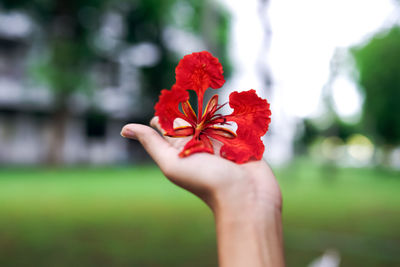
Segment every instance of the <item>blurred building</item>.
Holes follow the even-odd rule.
[[[97,90],[76,90],[67,96],[68,117],[61,134],[62,138],[55,140],[54,129],[57,123],[54,119],[58,104],[55,89],[36,77],[41,70],[37,63],[46,60],[47,39],[44,25],[38,25],[25,10],[2,10],[0,4],[0,165],[15,164],[38,164],[50,162],[55,141],[60,141],[60,163],[69,164],[108,164],[149,159],[140,146],[121,137],[120,130],[125,123],[132,122],[148,123],[153,111],[152,107],[157,98],[158,90],[169,86],[164,79],[173,79],[173,72],[167,73],[164,69],[173,69],[176,63],[184,54],[209,49],[216,51],[224,51],[225,45],[219,35],[214,33],[220,29],[225,31],[227,27],[226,14],[216,5],[205,5],[200,13],[194,10],[204,4],[194,6],[178,1],[163,13],[155,12],[173,19],[159,27],[157,23],[165,18],[155,18],[154,25],[147,24],[152,22],[131,19],[131,14],[142,14],[139,6],[109,6],[97,17],[99,22],[94,29],[92,25],[84,25],[90,33],[88,42],[97,58],[83,75],[90,75],[89,79],[95,86]],[[100,10],[83,6],[79,11],[78,18],[82,24],[89,23],[90,15]],[[69,23],[68,18],[55,16],[55,28],[57,23]],[[191,23],[197,23],[200,17],[200,30],[193,30]],[[143,10],[149,11],[147,2],[142,2]],[[149,88],[153,90],[148,96]]]
[[[36,49],[38,44],[32,41],[31,33],[33,25],[27,16],[20,13],[0,14],[0,164],[34,164],[46,162],[50,147],[51,132],[53,125],[52,117],[55,107],[53,92],[44,86],[35,83],[27,77],[29,69],[29,61]],[[126,161],[135,156],[135,152],[127,148],[131,144],[119,136],[122,125],[128,121],[136,119],[142,115],[134,108],[138,93],[137,74],[126,58],[117,58],[113,61],[109,60],[99,61],[90,72],[97,84],[104,85],[96,90],[90,96],[84,93],[74,93],[68,101],[68,105],[71,115],[68,119],[64,134],[64,141],[62,145],[62,161],[67,164],[84,163],[106,164]],[[141,49],[142,57],[146,55],[146,47]],[[136,48],[131,46],[130,53],[134,53]],[[4,27],[11,24],[13,27]]]

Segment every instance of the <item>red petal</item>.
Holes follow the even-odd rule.
[[[185,137],[190,136],[194,134],[194,128],[191,126],[184,126],[180,127],[174,128],[174,135],[171,135],[165,134],[166,136],[177,137]]]
[[[220,138],[233,139],[236,137],[236,134],[233,132],[225,128],[217,127],[213,126],[215,127],[209,127],[204,130],[204,133],[210,137],[216,139]]]
[[[225,117],[221,115],[222,116],[219,116],[210,120],[208,123],[209,125],[222,124],[222,125],[226,123],[226,121]]]
[[[185,146],[183,150],[180,152],[179,156],[182,157],[186,157],[192,154],[200,152],[205,152],[209,153],[214,154],[213,147],[211,142],[208,137],[204,135],[200,135],[200,138],[198,139],[195,137],[190,140]]]
[[[231,93],[229,99],[229,103],[230,107],[234,110],[232,114],[225,117],[227,121],[232,121],[236,122],[238,127],[238,131],[246,127],[250,127],[252,131],[261,136],[267,132],[270,121],[271,112],[269,108],[269,103],[264,99],[258,97],[255,90],[250,90],[238,93],[240,92],[235,92]]]
[[[197,118],[196,114],[193,109],[189,101],[187,101],[182,103],[181,102],[182,109],[184,113],[188,119],[188,122],[194,127],[195,127],[197,122]]]
[[[189,95],[187,91],[179,89],[177,86],[173,86],[171,90],[162,90],[158,102],[155,106],[155,115],[159,117],[159,122],[161,127],[166,131],[166,135],[172,136],[175,134],[173,126],[173,123],[176,118],[181,118],[188,121],[185,115],[180,112],[179,107],[179,103],[185,102],[189,99]]]
[[[218,95],[214,95],[209,101],[202,116],[201,122],[206,122],[210,120],[214,114],[218,107]]]
[[[244,130],[246,131],[238,134],[236,138],[228,141],[227,143],[226,139],[222,141],[222,138],[215,138],[219,140],[225,144],[221,147],[220,154],[221,156],[227,159],[235,162],[239,164],[245,163],[251,160],[261,160],[264,150],[264,146],[261,140],[260,141],[260,136],[255,135],[248,130]]]
[[[213,57],[210,53],[206,51],[194,53],[185,56],[180,61],[175,71],[176,75],[176,84],[186,90],[189,89],[196,91],[198,97],[202,99],[205,91],[210,87],[214,89],[221,88],[225,81],[223,75],[223,70],[222,66],[216,57]]]
[[[234,110],[232,114],[225,117],[227,121],[235,121],[238,127],[236,132],[237,138],[230,140],[215,138],[225,143],[222,147],[220,153],[221,156],[237,163],[244,163],[250,160],[261,160],[264,150],[264,146],[260,138],[267,132],[270,121],[271,112],[267,101],[258,97],[254,89],[243,92],[231,92],[229,104]]]

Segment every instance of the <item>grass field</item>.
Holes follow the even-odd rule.
[[[150,165],[137,167],[50,169],[32,168],[0,168],[0,266],[217,266],[216,244],[212,213],[200,200],[167,181],[155,167]],[[298,161],[288,167],[275,170],[281,186],[284,198],[284,213],[285,248],[288,266],[305,266],[328,249],[335,249],[341,255],[341,266],[400,266],[400,173],[370,169],[337,169],[331,166],[317,166],[307,161]]]

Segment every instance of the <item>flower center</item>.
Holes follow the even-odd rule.
[[[198,138],[200,137],[200,135],[204,129],[208,126],[209,126],[207,121],[203,120],[198,124],[196,125],[195,129],[194,136]]]

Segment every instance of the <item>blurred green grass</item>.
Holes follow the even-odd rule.
[[[0,266],[217,266],[215,233],[212,214],[200,200],[169,182],[154,165],[133,167],[75,168],[52,169],[34,168],[0,168]],[[298,160],[291,165],[275,170],[284,195],[284,207],[283,211],[286,255],[288,266],[305,266],[329,248],[337,249],[342,259],[341,266],[400,266],[400,174],[395,172],[366,168],[362,169],[336,168],[330,165],[317,165],[308,160]]]

